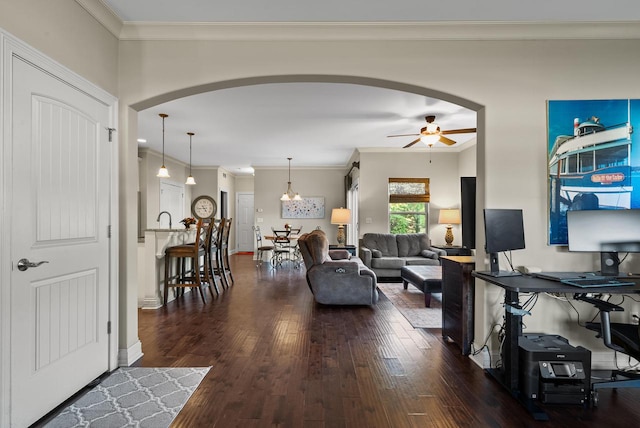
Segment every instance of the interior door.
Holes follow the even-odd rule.
[[[254,197],[253,193],[237,193],[236,216],[237,221],[236,234],[237,252],[249,252],[253,251],[254,247],[253,231],[252,227],[254,223]]]
[[[109,106],[17,57],[12,60],[11,115],[12,132],[11,149],[12,154],[11,197],[11,316],[10,353],[11,375],[10,388],[11,410],[11,426],[20,427],[31,424],[107,370],[109,362],[109,253],[110,149],[108,140]]]

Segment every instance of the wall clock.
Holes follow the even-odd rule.
[[[191,211],[194,217],[198,219],[209,219],[214,217],[216,213],[217,209],[217,205],[214,199],[209,196],[203,195],[195,198],[191,205]]]

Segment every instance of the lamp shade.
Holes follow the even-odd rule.
[[[461,224],[460,209],[441,209],[439,215],[439,221],[438,219],[439,224]]]
[[[336,208],[332,210],[331,220],[331,224],[343,225],[349,224],[351,220],[351,210],[344,208]]]

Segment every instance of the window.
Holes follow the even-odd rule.
[[[430,196],[429,193],[429,178],[389,178],[389,215],[390,233],[398,234],[417,233],[426,233],[428,221],[428,212]]]

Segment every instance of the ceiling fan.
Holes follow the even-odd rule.
[[[428,126],[421,128],[420,134],[407,134],[389,135],[388,137],[418,136],[418,138],[403,147],[404,148],[410,147],[420,141],[431,147],[434,144],[439,141],[447,145],[452,145],[457,143],[455,141],[443,136],[449,134],[456,134],[475,133],[477,128],[466,128],[451,130],[441,130],[437,123],[435,121],[435,115],[430,115],[425,117]]]

